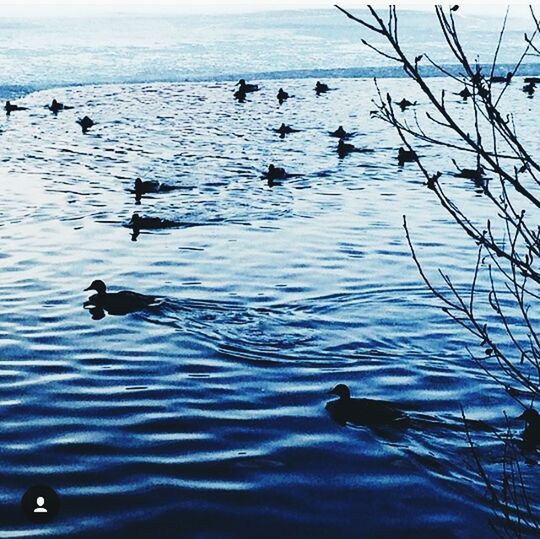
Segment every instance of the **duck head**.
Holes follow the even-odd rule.
[[[94,290],[99,294],[105,294],[106,292],[106,286],[104,282],[100,280],[94,280],[89,287],[84,290],[87,291]]]
[[[342,400],[349,400],[350,398],[350,391],[347,385],[343,384],[338,384],[328,393],[338,396]]]
[[[236,86],[240,86],[242,87],[246,85],[246,83],[245,79],[240,79],[238,83],[237,82]]]
[[[271,174],[275,172],[275,166],[272,164],[270,164],[268,168],[268,173],[270,173]]]
[[[540,425],[540,415],[536,410],[532,408],[527,408],[518,418],[516,418],[524,421],[529,425],[535,424],[536,425]]]
[[[142,187],[142,180],[140,178],[136,178],[135,183],[135,188],[136,190],[140,190]]]

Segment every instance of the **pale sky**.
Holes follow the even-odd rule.
[[[248,11],[274,9],[332,8],[335,3],[339,3],[342,7],[351,9],[364,7],[368,3],[355,0],[243,0],[222,1],[214,0],[157,0],[153,2],[148,0],[54,0],[50,1],[22,0],[8,0],[1,3],[0,16],[58,16],[59,14],[74,15],[121,12],[129,13],[208,12]],[[499,15],[505,12],[506,7],[505,3],[486,0],[477,0],[473,3],[462,5],[461,12],[465,14],[476,14]],[[434,3],[422,0],[393,0],[398,7],[412,9],[432,9]],[[528,6],[526,2],[512,2],[511,14],[518,16],[528,14]],[[374,5],[387,5],[388,2],[375,1],[369,2]]]

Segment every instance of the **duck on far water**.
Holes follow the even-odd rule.
[[[540,415],[534,408],[527,408],[517,419],[525,420],[526,426],[523,432],[523,447],[527,450],[535,450],[540,444]]]
[[[114,293],[107,292],[107,288],[104,282],[100,280],[94,280],[85,291],[95,290],[97,293],[90,296],[83,306],[92,310],[95,318],[102,318],[105,312],[111,315],[124,315],[156,305],[157,298],[130,291],[122,291]]]
[[[352,398],[348,386],[344,384],[338,384],[328,393],[339,396],[339,399],[330,401],[326,404],[326,408],[333,420],[340,425],[344,426],[348,423],[372,427],[396,425],[406,426],[408,418],[399,408],[386,402],[362,398]]]

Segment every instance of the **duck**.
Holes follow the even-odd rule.
[[[533,449],[540,445],[540,415],[534,408],[527,408],[517,419],[525,421],[526,426],[523,432],[523,443],[526,448]]]
[[[236,86],[239,86],[239,90],[241,90],[245,93],[249,93],[257,91],[259,91],[259,86],[255,84],[250,84],[246,83],[245,79],[240,79]]]
[[[319,81],[317,81],[315,87],[315,91],[319,96],[321,93],[325,93],[329,91],[330,91],[330,89],[328,85]]]
[[[505,76],[494,76],[490,78],[491,83],[504,83],[509,84],[511,81],[513,77],[513,73],[512,72],[508,72]]]
[[[298,130],[291,127],[283,123],[282,123],[280,127],[274,131],[280,134],[281,138],[284,138],[286,134],[295,133],[293,132],[298,132]]]
[[[234,93],[234,97],[238,102],[243,103],[245,102],[247,93],[246,94],[246,90],[241,87]]]
[[[362,152],[364,153],[373,151],[371,149],[361,148],[355,147],[354,145],[345,143],[342,138],[338,141],[337,152],[340,158],[343,158],[349,154],[355,152]]]
[[[455,175],[456,177],[460,177],[477,181],[483,180],[485,175],[484,173],[485,169],[481,164],[477,169],[460,169]]]
[[[404,163],[411,162],[416,162],[418,159],[417,153],[412,150],[406,150],[402,147],[400,147],[398,151],[398,159],[399,165],[403,165]]]
[[[155,304],[157,298],[153,296],[149,296],[130,291],[122,291],[114,293],[109,293],[105,284],[102,280],[94,280],[84,291],[95,290],[97,293],[93,295],[84,303],[84,307],[88,307],[105,311],[109,314],[114,315],[123,315],[142,310]]]
[[[376,427],[376,426],[405,425],[408,419],[407,415],[398,407],[387,402],[363,398],[352,398],[349,387],[344,384],[338,384],[328,393],[340,397],[331,401],[326,404],[326,409],[337,423],[344,426],[348,423],[358,425]]]
[[[523,79],[526,84],[540,84],[540,77],[527,77]]]
[[[128,224],[131,228],[136,229],[148,229],[146,230],[156,229],[171,228],[179,225],[177,222],[157,217],[142,217],[137,213],[133,213],[130,221]]]
[[[399,102],[397,103],[401,109],[403,111],[412,106],[413,106],[417,105],[417,102],[411,102],[408,100],[404,98]]]
[[[81,126],[83,134],[86,134],[88,130],[89,129],[95,125],[95,123],[92,119],[87,116],[85,116],[81,119],[77,119],[77,123]]]
[[[59,102],[55,99],[53,99],[51,105],[46,106],[48,109],[55,114],[62,110],[66,110],[71,109],[74,107],[64,105],[64,104]]]
[[[331,136],[334,137],[341,138],[339,139],[347,138],[351,135],[345,131],[343,127],[343,126],[340,125],[336,130],[330,133]]]
[[[276,167],[274,164],[270,164],[268,168],[266,175],[267,180],[285,179],[290,176],[289,175],[284,168],[280,167]]]
[[[19,105],[13,105],[9,100],[7,101],[6,101],[4,109],[8,115],[12,112],[15,111],[27,110],[27,107],[17,106]]]
[[[284,88],[280,88],[277,95],[277,98],[280,104],[281,104],[291,96],[287,93],[287,92],[282,89]]]
[[[457,95],[458,95],[464,99],[462,100],[466,100],[469,98],[473,95],[469,88],[465,86]]]
[[[535,93],[536,87],[536,83],[532,82],[530,82],[523,86],[522,90],[530,96],[531,96]]]

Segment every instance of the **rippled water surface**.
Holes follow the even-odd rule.
[[[30,108],[1,119],[0,266],[0,470],[0,537],[275,537],[428,537],[469,538],[492,536],[483,488],[476,478],[460,418],[460,404],[469,416],[503,428],[503,410],[515,415],[518,410],[469,359],[462,345],[467,337],[448,322],[422,284],[411,259],[401,223],[405,213],[420,256],[429,269],[444,268],[460,282],[468,282],[476,251],[436,202],[413,166],[397,167],[398,140],[393,130],[371,117],[372,80],[332,80],[336,91],[317,98],[312,89],[315,81],[269,81],[243,104],[233,101],[231,83],[92,86],[31,94],[20,102]],[[349,384],[355,395],[394,401],[437,420],[430,425],[388,432],[339,426],[326,414],[327,391],[339,382]],[[159,305],[138,313],[95,320],[83,306],[91,280],[103,279],[111,290],[129,289],[163,298]],[[28,485],[46,483],[58,490],[62,500],[61,516],[47,528],[24,523],[18,509],[20,497]],[[338,159],[329,131],[341,124],[356,131],[353,144],[375,150]],[[134,242],[127,224],[134,212],[176,221],[177,228],[142,232]],[[132,192],[135,177],[167,183],[175,190],[143,197],[138,205]],[[468,181],[460,180],[455,194],[479,216],[488,205]],[[536,101],[524,98],[517,85],[509,94],[526,125],[537,114]],[[270,187],[261,175],[272,162],[300,175]],[[383,85],[399,95],[415,96],[409,82],[388,80]],[[54,97],[76,108],[54,116],[43,106]],[[86,113],[98,123],[84,136],[74,121]],[[301,130],[281,140],[274,131],[283,121]],[[280,107],[274,96],[281,85],[295,95]],[[440,150],[418,148],[430,159],[440,160]]]

